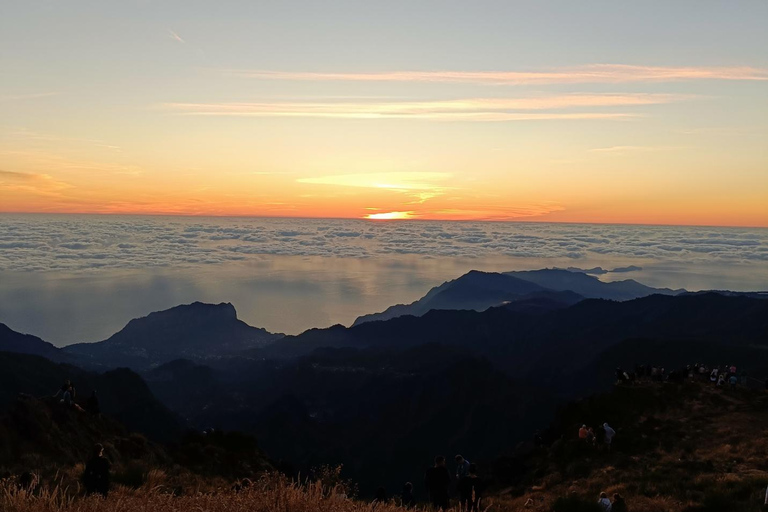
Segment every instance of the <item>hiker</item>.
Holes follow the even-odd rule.
[[[605,492],[601,492],[599,497],[598,504],[601,508],[602,508],[603,512],[611,512],[612,504],[610,500]]]
[[[436,456],[434,462],[434,466],[430,468],[426,471],[424,482],[426,488],[429,495],[430,501],[435,508],[444,510],[448,509],[449,497],[449,492],[451,484],[451,479],[450,474],[446,466],[446,461],[444,456]]]
[[[109,490],[110,470],[110,464],[104,455],[104,446],[97,443],[94,447],[93,456],[86,465],[82,479],[88,496],[97,492],[106,498]]]
[[[603,424],[603,428],[605,432],[605,436],[604,440],[606,445],[610,448],[612,444],[612,440],[616,434],[616,431],[609,426],[607,422]]]
[[[738,376],[737,378],[736,374],[731,374],[728,380],[729,383],[732,388],[736,386],[737,383],[738,385]]]
[[[373,504],[381,504],[386,503],[387,499],[386,495],[386,491],[384,487],[379,487],[376,492]]]
[[[717,386],[723,386],[725,383],[725,375],[722,373],[718,375]]]
[[[613,497],[613,503],[612,501],[610,512],[628,512],[625,500],[620,494],[616,493]]]
[[[589,427],[587,431],[586,441],[588,445],[594,446],[596,442],[596,437],[594,431],[592,427]]]
[[[97,415],[100,414],[100,410],[99,403],[95,389],[91,394],[86,403],[86,407],[85,408],[87,412],[93,415]]]
[[[53,398],[57,398],[65,393],[71,388],[73,388],[70,380],[66,379],[63,384],[57,391],[53,396]]]
[[[583,424],[578,433],[579,439],[586,440],[588,435],[588,430],[586,424]]]
[[[713,368],[710,374],[710,382],[715,383],[717,382],[718,378],[718,370],[717,368]]]
[[[406,482],[403,488],[401,499],[401,506],[405,508],[413,508],[416,503],[413,493],[413,484],[410,482]]]
[[[457,466],[456,472],[456,476],[457,482],[468,475],[470,464],[471,463],[461,455],[456,455],[455,459]]]
[[[468,470],[468,474],[458,482],[458,490],[462,509],[466,512],[478,512],[483,486],[481,479],[477,475],[477,464],[470,464]]]
[[[84,409],[74,402],[74,400],[76,393],[74,387],[70,386],[64,393],[60,402],[61,403],[68,407],[71,407],[81,412],[84,412]]]

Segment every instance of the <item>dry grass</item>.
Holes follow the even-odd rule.
[[[163,475],[158,472],[150,477],[145,485],[135,490],[122,486],[115,486],[107,499],[95,496],[83,497],[77,488],[56,486],[52,488],[42,487],[30,493],[19,489],[9,481],[0,485],[0,509],[4,512],[253,512],[358,512],[375,510],[379,512],[403,512],[403,508],[391,503],[373,505],[348,497],[343,486],[332,488],[317,482],[300,485],[279,475],[267,475],[246,489],[238,492],[225,488],[179,495],[175,494],[173,489],[162,484]]]

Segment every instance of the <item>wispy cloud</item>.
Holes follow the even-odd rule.
[[[636,113],[598,112],[532,112],[533,111],[613,107],[633,107],[669,103],[690,98],[684,95],[635,93],[631,94],[575,94],[513,98],[477,98],[429,101],[386,101],[354,102],[332,101],[229,103],[168,103],[161,105],[164,109],[182,114],[209,116],[307,117],[362,119],[400,118],[479,121],[499,121],[565,119],[604,119],[634,117]]]
[[[306,81],[356,81],[379,82],[448,82],[471,83],[491,85],[537,85],[567,83],[618,83],[641,82],[665,82],[699,80],[768,80],[768,69],[744,66],[740,67],[681,67],[641,66],[617,64],[595,64],[586,66],[554,68],[536,71],[404,71],[357,73],[297,72],[259,70],[227,70],[227,72],[239,76],[263,79]]]
[[[629,152],[650,152],[667,151],[679,149],[679,147],[667,146],[640,146],[624,145],[622,146],[615,146],[590,149],[589,152],[594,153],[622,154]]]
[[[451,188],[444,184],[453,176],[449,173],[435,172],[386,172],[382,173],[372,173],[350,174],[296,179],[298,183],[387,190],[407,194],[415,200],[409,204],[420,204],[442,195]]]
[[[170,29],[167,30],[168,34],[168,37],[180,43],[185,43],[185,40],[179,36],[176,32]]]
[[[73,187],[66,183],[55,179],[47,174],[10,171],[0,170],[0,190],[32,193],[37,195],[50,196],[59,196],[61,191]]]

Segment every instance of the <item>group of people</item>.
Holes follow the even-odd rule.
[[[76,390],[72,382],[68,378],[52,397],[55,399],[61,396],[60,403],[66,406],[74,409],[80,412],[88,412],[95,415],[100,414],[100,408],[98,399],[95,389],[87,400],[85,409],[74,401],[77,395]]]
[[[587,444],[594,447],[599,447],[601,444],[605,446],[609,449],[612,445],[613,440],[617,432],[606,422],[600,428],[597,434],[592,427],[589,427],[585,424],[582,425],[578,432],[578,437]],[[598,439],[598,434],[599,436],[602,439]]]
[[[461,455],[456,455],[454,459],[456,463],[455,477],[451,475],[447,467],[446,457],[442,456],[435,457],[433,466],[426,471],[424,479],[424,484],[429,496],[430,503],[438,510],[445,510],[449,508],[450,497],[454,486],[462,509],[468,512],[478,511],[485,485],[484,481],[478,476],[477,465],[467,460]],[[409,481],[405,486],[402,498],[402,505],[411,508],[415,503],[413,496],[413,486]]]
[[[636,364],[633,372],[627,372],[620,367],[616,367],[616,378],[619,383],[632,382],[639,379],[648,379],[659,382],[682,382],[687,379],[697,379],[710,382],[718,386],[728,385],[734,387],[738,385],[748,386],[750,378],[747,371],[743,369],[739,372],[735,365],[729,364],[711,367],[700,363],[694,363],[668,372],[664,367],[657,365],[650,365]],[[765,380],[765,387],[768,391],[768,380]],[[757,382],[762,383],[760,380],[752,379]]]
[[[605,492],[601,492],[598,501],[598,505],[602,508],[603,512],[627,512],[627,507],[626,503],[624,499],[621,495],[617,493],[613,495],[613,501],[607,497],[609,496]]]

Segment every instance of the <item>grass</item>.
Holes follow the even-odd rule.
[[[173,487],[164,484],[162,473],[149,476],[141,487],[136,489],[116,484],[107,499],[94,496],[84,497],[78,487],[64,487],[60,485],[51,488],[43,486],[31,492],[18,489],[14,482],[6,481],[0,484],[0,510],[6,512],[249,512],[358,512],[375,510],[379,512],[401,512],[405,510],[394,503],[373,504],[356,500],[346,494],[347,488],[343,485],[329,487],[320,482],[299,484],[277,474],[271,474],[263,477],[244,489],[236,491],[230,487],[199,489],[186,488],[180,495]]]

